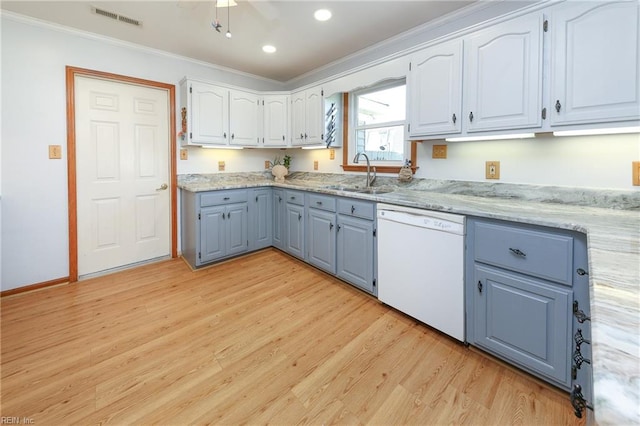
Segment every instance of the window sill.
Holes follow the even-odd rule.
[[[383,173],[399,173],[401,168],[400,166],[371,166],[371,169],[376,168],[376,172]],[[360,172],[366,172],[366,166],[356,165],[342,165],[343,171]],[[414,175],[418,167],[416,167],[412,166],[411,169]]]

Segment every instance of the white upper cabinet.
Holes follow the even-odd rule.
[[[640,119],[640,4],[636,1],[619,2],[592,2],[568,3],[553,11],[550,20],[552,45],[550,84],[551,88],[550,103],[550,120],[552,125],[561,125],[636,120]]]
[[[289,145],[289,96],[283,95],[264,95],[263,100],[263,143],[265,147],[280,147]]]
[[[260,99],[257,95],[247,92],[231,90],[229,98],[230,139],[229,143],[232,145],[245,146],[257,146],[259,142],[259,132],[261,121],[261,116]]]
[[[467,132],[530,128],[540,127],[542,123],[542,41],[543,37],[542,14],[533,14],[498,24],[470,35],[465,45],[464,106],[464,126]]]
[[[229,118],[229,110],[228,106],[229,94],[228,89],[222,88],[212,85],[196,82],[185,82],[186,90],[183,91],[187,98],[187,111],[190,121],[187,134],[185,138],[187,144],[203,145],[203,144],[226,145],[228,132]]]
[[[411,59],[407,85],[408,89],[409,136],[448,134],[461,133],[462,87],[462,62],[463,40],[455,40],[428,48],[413,55]]]
[[[324,136],[324,105],[322,89],[319,87],[293,93],[291,97],[292,111],[292,145],[304,145],[319,144],[323,142]]]

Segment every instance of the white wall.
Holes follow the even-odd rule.
[[[65,65],[120,74],[178,85],[179,81],[186,76],[220,82],[260,90],[279,90],[283,87],[277,83],[228,71],[168,55],[146,51],[120,43],[103,41],[88,35],[80,35],[50,26],[33,25],[28,21],[3,12],[1,23],[2,85],[2,152],[0,174],[2,205],[2,248],[0,288],[4,290],[68,276],[68,242]],[[179,173],[212,171],[210,161],[220,155],[200,149],[190,149],[190,159],[177,164]],[[228,170],[237,171],[255,170],[262,160],[229,160]],[[48,160],[48,144],[63,145],[63,160]],[[236,159],[237,151],[226,155]],[[254,153],[248,153],[247,159],[253,157]],[[175,92],[179,104],[179,90]],[[262,158],[263,154],[255,154],[256,158]]]

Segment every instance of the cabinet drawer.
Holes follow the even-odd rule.
[[[209,206],[227,204],[243,202],[247,202],[247,190],[239,190],[237,191],[217,191],[202,193],[200,196],[200,207],[205,207]]]
[[[571,286],[572,282],[573,256],[573,238],[568,236],[504,225],[478,222],[475,226],[475,239],[474,244],[475,260],[481,262],[497,266],[535,276]]]
[[[374,208],[374,204],[368,202],[358,201],[351,199],[338,199],[338,213],[347,215],[366,219],[373,220],[375,216]]]
[[[332,212],[336,212],[336,200],[334,197],[314,194],[309,194],[309,207],[328,211]]]
[[[288,190],[285,192],[286,202],[288,203],[300,205],[304,205],[304,193],[303,193],[296,191],[292,191]]]

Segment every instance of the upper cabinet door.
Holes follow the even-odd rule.
[[[575,4],[569,2],[551,14],[551,36],[552,40],[550,117],[552,125],[621,121],[640,119],[640,4],[636,1],[619,2],[582,2]]]
[[[211,144],[226,145],[227,143],[229,116],[229,91],[226,89],[207,84],[193,82],[189,85],[191,104],[191,118],[192,122],[191,131],[191,143],[202,144]]]
[[[467,132],[541,127],[542,121],[541,115],[542,105],[542,14],[512,20],[475,33],[469,37],[468,49],[465,45],[465,81],[464,121]]]
[[[322,90],[319,86],[318,88],[310,89],[306,91],[306,111],[305,115],[306,127],[305,144],[318,144],[324,142],[324,103]]]
[[[304,91],[292,93],[291,103],[292,105],[292,145],[300,145],[304,144],[305,124],[305,104],[306,100]]]
[[[408,77],[408,92],[410,136],[461,133],[462,83],[462,62],[463,40],[455,40],[454,41],[431,47],[413,55],[410,64],[410,71]]]
[[[289,97],[285,95],[265,95],[263,100],[264,104],[264,125],[263,129],[264,141],[264,146],[287,146],[289,141]]]
[[[242,146],[254,146],[258,145],[259,139],[259,126],[261,122],[259,103],[259,98],[256,94],[233,90],[230,93],[230,144]]]

